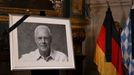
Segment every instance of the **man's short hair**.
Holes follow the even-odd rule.
[[[50,30],[48,26],[42,25],[40,25],[36,27],[34,33],[34,35],[38,33],[37,32],[39,29],[43,29],[47,30],[51,38],[52,35]]]

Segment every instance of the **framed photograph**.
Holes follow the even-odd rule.
[[[10,33],[10,52],[11,66],[11,70],[15,70],[32,69],[71,69],[75,68],[74,61],[73,47],[72,40],[72,36],[71,27],[69,19],[54,18],[44,17],[35,16],[31,16],[29,17],[15,29]],[[9,25],[10,27],[14,24],[20,19],[21,19],[22,15],[18,15],[10,14],[9,17]]]

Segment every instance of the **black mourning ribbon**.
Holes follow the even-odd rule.
[[[23,22],[25,22],[23,21],[31,15],[24,15],[23,17],[12,26],[3,34],[8,34],[17,27]]]

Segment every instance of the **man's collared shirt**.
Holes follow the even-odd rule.
[[[22,61],[27,62],[54,62],[52,61],[57,62],[67,62],[68,60],[67,56],[63,53],[59,51],[55,50],[51,50],[50,54],[51,55],[45,58],[44,57],[40,55],[39,50],[40,49],[36,49],[36,50],[31,52],[27,54],[21,55],[23,56],[19,59]]]

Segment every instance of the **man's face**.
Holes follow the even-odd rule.
[[[50,49],[51,39],[51,37],[47,29],[45,29],[41,28],[43,29],[38,29],[36,33],[35,34],[35,41],[39,49],[39,50],[44,51],[46,51]]]

